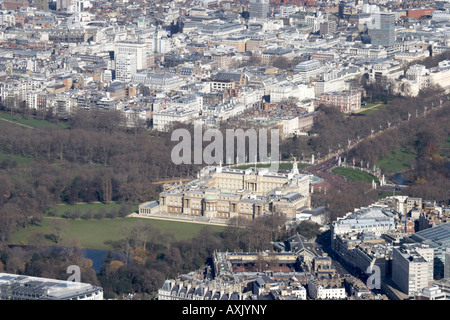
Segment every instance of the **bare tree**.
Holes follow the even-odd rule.
[[[66,232],[69,226],[67,220],[63,219],[53,219],[52,224],[52,230],[54,234],[56,242],[59,243],[62,239],[64,232]]]

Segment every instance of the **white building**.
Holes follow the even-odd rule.
[[[307,82],[321,74],[322,74],[326,71],[326,67],[322,66],[319,60],[311,59],[313,60],[309,60],[299,63],[295,68],[295,72],[300,78],[300,80]]]
[[[342,284],[338,285],[323,284],[323,282],[318,279],[314,278],[308,280],[308,292],[309,296],[315,300],[332,299],[332,300],[345,299],[346,297],[346,293],[345,288]]]
[[[140,73],[136,73],[132,79],[132,83],[137,84],[141,84],[147,86],[149,89],[159,91],[165,91],[176,90],[186,83],[183,79],[176,75],[170,74],[160,74]]]
[[[385,62],[377,63],[372,66],[373,67],[369,69],[369,76],[371,81],[373,81],[378,78],[383,77],[385,77],[390,80],[395,80],[404,75],[404,71],[400,63],[396,61],[387,61]]]
[[[124,54],[131,54],[135,56],[136,62],[136,66],[137,70],[142,70],[147,69],[147,56],[150,52],[150,43],[126,42],[118,42],[114,44],[114,51],[115,55]]]
[[[355,210],[355,212],[348,213],[346,216],[337,219],[332,225],[332,234],[335,235],[353,233],[360,233],[363,231],[371,232],[378,236],[390,230],[395,229],[396,225],[394,217],[395,217],[395,213],[390,210],[377,207],[370,207]]]
[[[121,53],[116,56],[116,79],[122,81],[131,81],[134,75],[136,74],[137,70],[137,62],[136,55],[132,53]]]
[[[411,296],[420,292],[423,288],[428,287],[433,278],[433,272],[434,250],[426,245],[409,244],[405,244],[400,247],[393,247],[392,268],[392,279],[398,286],[403,293]]]
[[[303,100],[315,98],[314,87],[303,84],[295,84],[285,83],[274,86],[270,89],[270,99],[271,103],[278,103],[286,99],[291,98],[296,98],[300,101]]]
[[[416,296],[416,300],[448,300],[448,295],[444,292],[443,292],[439,286],[435,285],[431,286],[429,286],[422,289]]]
[[[278,122],[280,126],[282,133],[283,137],[285,138],[295,134],[299,131],[299,120],[298,116],[293,116],[289,117],[285,117],[279,120]]]
[[[153,127],[155,130],[162,131],[169,130],[170,126],[177,122],[184,123],[190,122],[194,119],[199,116],[199,110],[195,109],[173,108],[169,108],[153,113]]]
[[[13,11],[9,11],[4,10],[0,11],[0,26],[9,27],[15,26],[15,16]]]
[[[405,77],[402,82],[402,83],[407,85],[409,91],[408,93],[412,96],[416,96],[420,90],[430,86],[437,85],[441,86],[445,91],[450,90],[450,61],[446,60],[439,62],[438,66],[433,68],[427,69],[424,65],[416,64],[410,67],[405,73]],[[400,85],[399,88],[403,88]]]

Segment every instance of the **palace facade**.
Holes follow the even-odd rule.
[[[186,184],[167,187],[160,195],[160,200],[157,205],[159,209],[155,210],[156,203],[143,203],[139,210],[139,215],[153,215],[156,211],[159,216],[164,214],[194,217],[201,217],[221,219],[228,219],[234,217],[240,217],[251,220],[263,215],[282,214],[289,218],[295,218],[299,210],[310,208],[309,186],[311,175],[299,174],[296,161],[290,173],[271,172],[266,168],[249,168],[244,170],[225,168],[221,166],[204,168],[198,178]]]

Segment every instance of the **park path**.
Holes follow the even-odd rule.
[[[33,129],[35,128],[24,124],[19,123],[15,121],[7,120],[9,119],[0,118],[0,120],[13,124],[14,124],[24,127],[32,129]]]
[[[368,108],[361,108],[358,110],[351,113],[357,113],[364,112],[364,111],[372,109],[381,105],[381,103],[380,103],[378,104],[377,104]]]
[[[202,224],[208,225],[223,226],[221,227],[227,226],[227,222],[221,223],[212,222],[204,221],[200,221],[184,219],[178,219],[175,217],[171,217],[155,216],[148,216],[140,215],[137,213],[133,213],[129,215],[126,217],[142,218],[149,219],[162,220],[169,221],[173,221],[189,223]]]

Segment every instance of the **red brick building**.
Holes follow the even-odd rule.
[[[422,17],[423,16],[431,16],[433,11],[437,10],[433,8],[423,8],[421,9],[413,9],[407,10],[407,17],[412,18],[416,18],[418,19]]]
[[[337,108],[341,110],[342,112],[347,113],[353,112],[359,110],[361,107],[361,99],[364,94],[364,90],[349,90],[345,91],[325,93],[315,101],[316,105],[323,104]]]

